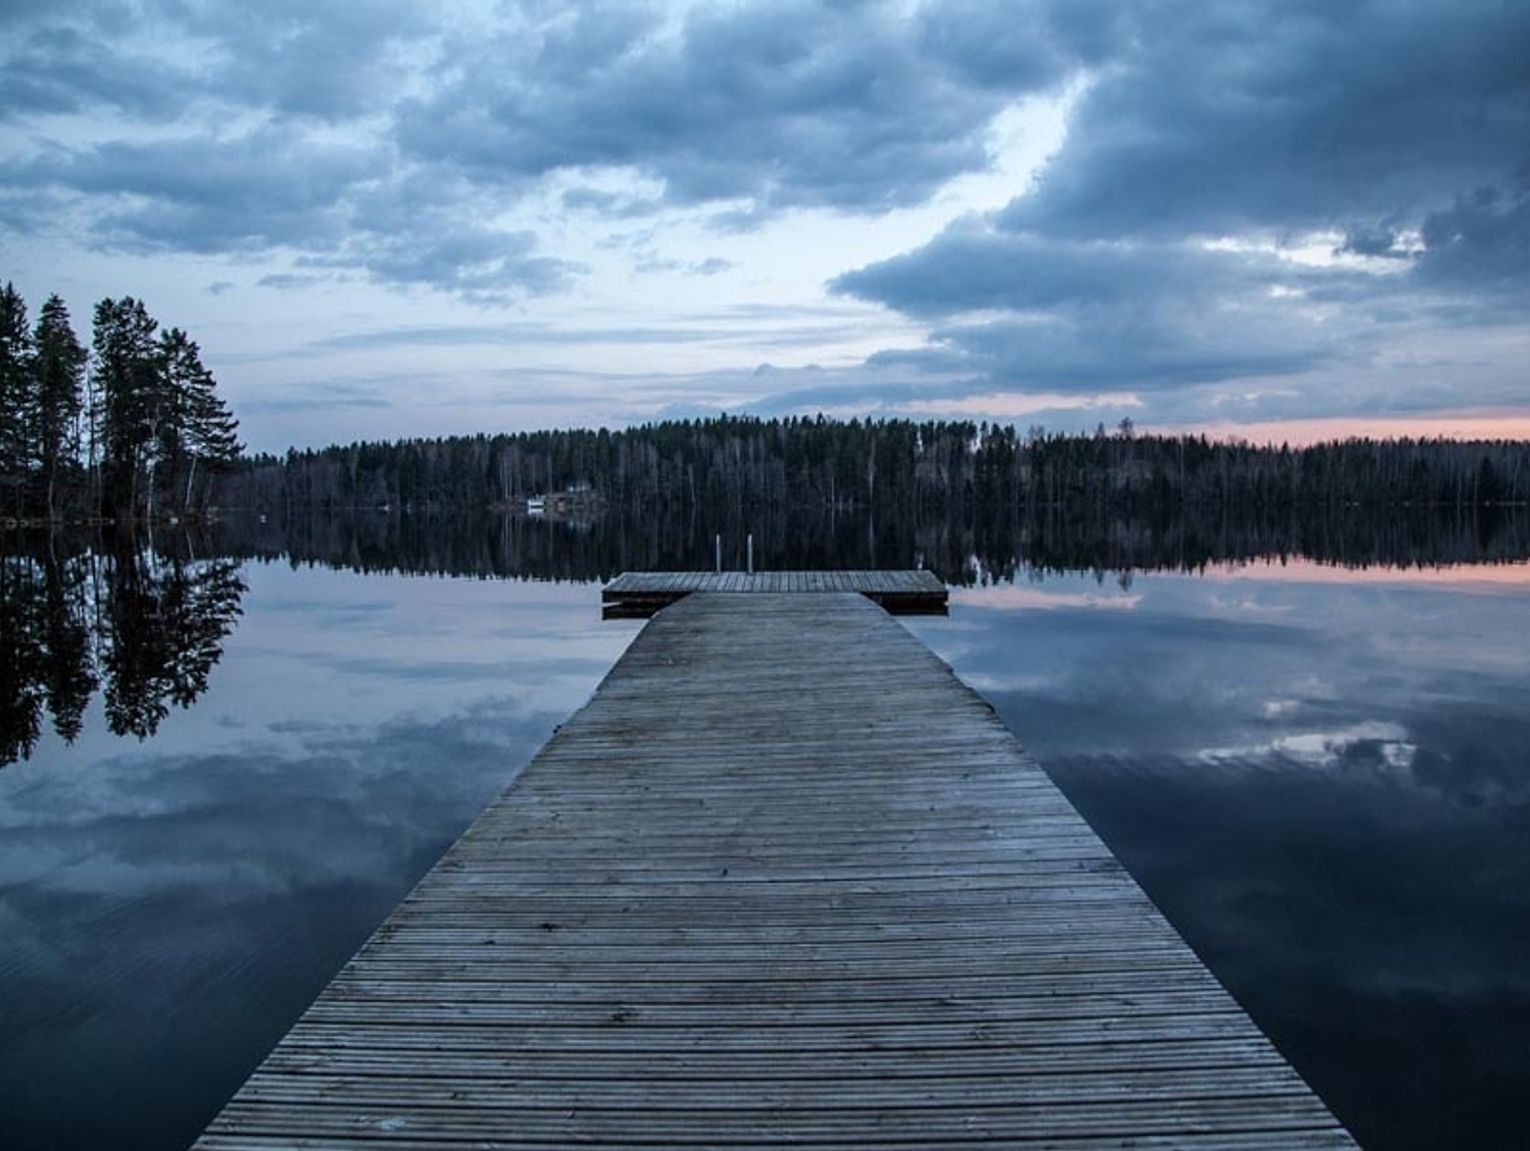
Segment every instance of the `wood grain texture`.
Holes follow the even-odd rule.
[[[196,1146],[211,1151],[309,1147],[412,1151],[428,1147],[1132,1147],[1339,1148],[1353,1145],[1340,1125],[1189,949],[981,699],[860,591],[814,590],[852,584],[846,573],[826,573],[792,593],[692,593],[650,621],[595,694],[376,931],[219,1115]]]
[[[814,572],[789,571],[708,573],[704,572],[630,572],[621,574],[602,590],[603,611],[606,618],[645,618],[695,592],[740,594],[799,594],[856,591],[893,614],[947,614],[949,595],[943,581],[927,570],[865,570]]]

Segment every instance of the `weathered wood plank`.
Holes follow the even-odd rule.
[[[608,587],[628,596],[687,595],[646,627],[597,692],[382,925],[215,1120],[198,1146],[214,1149],[626,1146],[790,1146],[1349,1147],[1343,1129],[1183,942],[982,701],[872,602],[929,592],[928,572],[623,574]]]
[[[869,597],[894,614],[945,614],[949,595],[943,582],[929,571],[862,571],[822,572],[786,571],[756,572],[626,572],[613,579],[601,592],[606,615],[612,618],[644,618],[692,593],[705,592],[768,594],[819,594],[853,590]]]
[[[1291,1130],[1281,1132],[1278,1140],[1267,1133],[1216,1132],[1181,1132],[1165,1135],[1148,1133],[1124,1138],[1119,1135],[1069,1138],[1065,1145],[1071,1151],[1119,1151],[1122,1147],[1195,1151],[1244,1151],[1279,1148],[1291,1151],[1334,1151],[1355,1146],[1346,1134],[1325,1129]],[[322,1136],[293,1138],[289,1135],[208,1135],[200,1145],[212,1151],[308,1151],[357,1147],[356,1143],[342,1137],[339,1142]],[[511,1133],[469,1141],[420,1140],[382,1135],[368,1140],[365,1145],[370,1151],[421,1151],[446,1147],[469,1147],[482,1151],[543,1151],[553,1144],[541,1139],[521,1140]],[[1017,1139],[952,1140],[921,1138],[915,1143],[897,1143],[879,1134],[877,1140],[880,1145],[916,1146],[923,1151],[971,1151],[974,1146],[1032,1151],[1050,1145],[1025,1136]],[[579,1147],[588,1151],[608,1151],[654,1145],[625,1139],[580,1138]],[[847,1145],[841,1139],[829,1142],[795,1139],[790,1143],[794,1151],[843,1151]]]

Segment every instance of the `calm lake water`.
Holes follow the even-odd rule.
[[[0,1147],[177,1147],[187,1144],[379,920],[593,688],[641,625],[599,621],[598,584],[366,574],[251,559],[223,567],[184,557],[136,571],[64,573],[52,600],[75,604],[118,649],[68,746],[43,717],[30,754],[0,772]],[[1352,571],[1297,562],[1119,579],[1066,573],[955,590],[951,618],[905,621],[992,702],[1203,957],[1368,1148],[1523,1147],[1530,1143],[1530,569],[1517,565],[1418,572]],[[16,644],[22,584],[11,579],[1,644],[8,690],[65,696]],[[42,646],[68,647],[68,628],[44,607],[27,617]]]

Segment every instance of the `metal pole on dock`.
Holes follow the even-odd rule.
[[[754,572],[754,560],[753,537],[751,532],[747,538],[747,572],[752,575]]]
[[[714,548],[714,558],[715,572],[720,574],[722,570],[722,552],[721,533],[715,535]]]

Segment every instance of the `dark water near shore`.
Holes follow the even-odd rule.
[[[640,625],[599,620],[597,581],[622,568],[708,561],[712,525],[673,525],[614,536],[601,525],[388,521],[246,526],[221,538],[161,537],[154,551],[96,541],[16,541],[0,549],[0,787],[0,1147],[181,1147],[192,1137],[390,907],[592,689]],[[989,698],[1206,960],[1369,1148],[1522,1147],[1530,1137],[1530,696],[1530,570],[1498,525],[1462,524],[1444,534],[1395,525],[1365,545],[1367,568],[1293,558],[1257,561],[1258,541],[1118,528],[1046,539],[934,524],[904,531],[849,522],[828,535],[760,532],[761,564],[931,566],[956,583],[951,617],[907,624]],[[1435,566],[1465,554],[1493,563]]]

